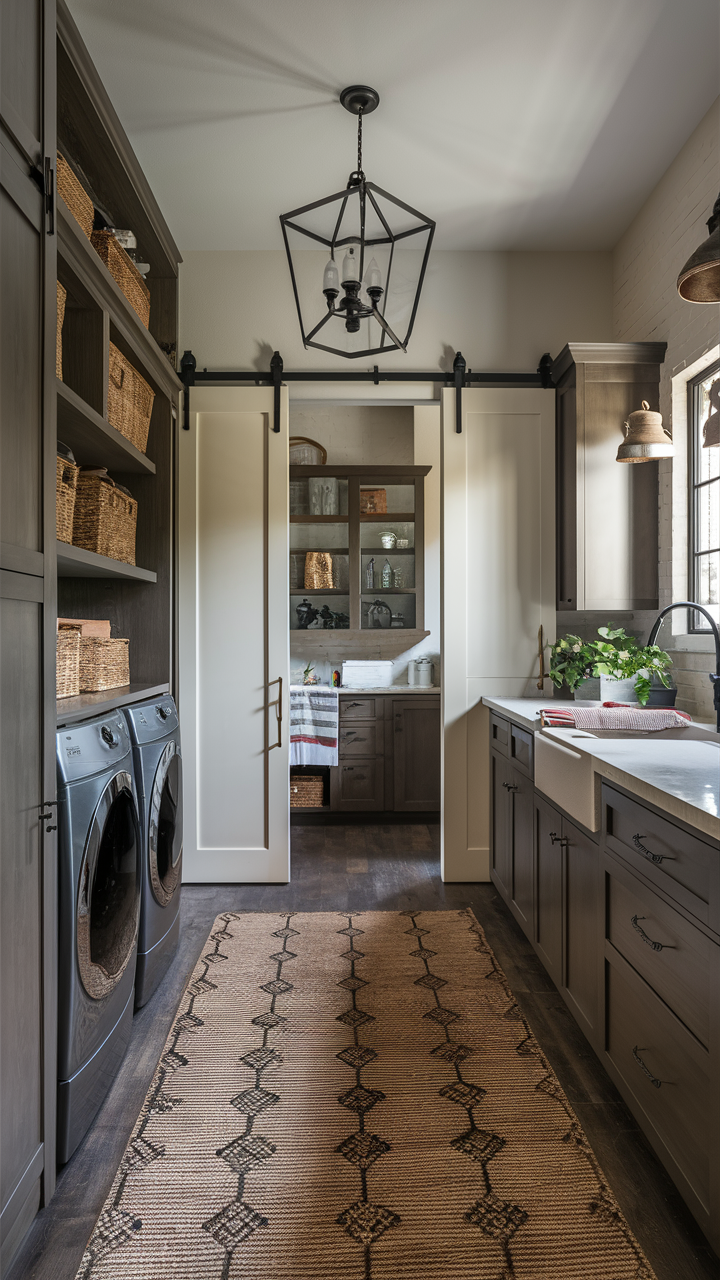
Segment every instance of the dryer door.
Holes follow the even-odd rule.
[[[157,767],[150,802],[148,818],[148,859],[150,879],[154,897],[161,907],[167,906],[173,897],[180,881],[183,842],[182,781],[182,757],[177,743],[171,740],[165,747]]]
[[[80,874],[77,903],[77,954],[80,977],[87,993],[96,1000],[106,998],[119,982],[133,954],[137,938],[140,902],[140,836],[137,810],[130,773],[121,770],[108,783],[96,807],[86,842]]]

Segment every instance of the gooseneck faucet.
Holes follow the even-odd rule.
[[[715,620],[705,607],[693,602],[682,601],[670,605],[661,611],[651,629],[647,646],[654,645],[661,625],[666,615],[675,609],[682,608],[699,612],[708,620],[714,638],[716,661],[716,672],[709,674],[709,678],[713,685],[713,701],[716,714],[716,728],[720,734],[720,631]]]

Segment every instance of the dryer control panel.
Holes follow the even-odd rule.
[[[139,745],[175,735],[178,728],[178,714],[173,698],[168,694],[157,698],[128,706],[125,710],[133,742]]]
[[[110,766],[120,765],[131,749],[129,734],[125,720],[120,712],[113,712],[101,718],[74,726],[68,726],[58,731],[56,741],[58,768],[61,777],[67,784],[106,771]]]

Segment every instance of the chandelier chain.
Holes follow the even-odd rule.
[[[362,127],[363,111],[361,106],[358,112],[358,150],[357,169],[358,175],[362,176]]]

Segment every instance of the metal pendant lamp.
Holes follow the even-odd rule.
[[[616,461],[626,463],[643,463],[674,455],[674,448],[670,434],[662,427],[662,417],[660,413],[651,411],[648,401],[643,401],[641,410],[632,412],[624,425],[626,429],[626,438],[617,450]]]
[[[698,303],[716,303],[720,301],[720,193],[713,207],[712,215],[707,223],[709,236],[696,250],[683,267],[678,277],[677,286],[680,296],[687,301]]]
[[[283,215],[280,219],[304,347],[312,347],[348,358],[366,357],[398,350],[405,351],[413,329],[436,223],[367,179],[362,168],[362,120],[377,108],[380,94],[368,86],[349,86],[340,95],[341,106],[358,117],[357,168],[351,173],[345,189]]]

